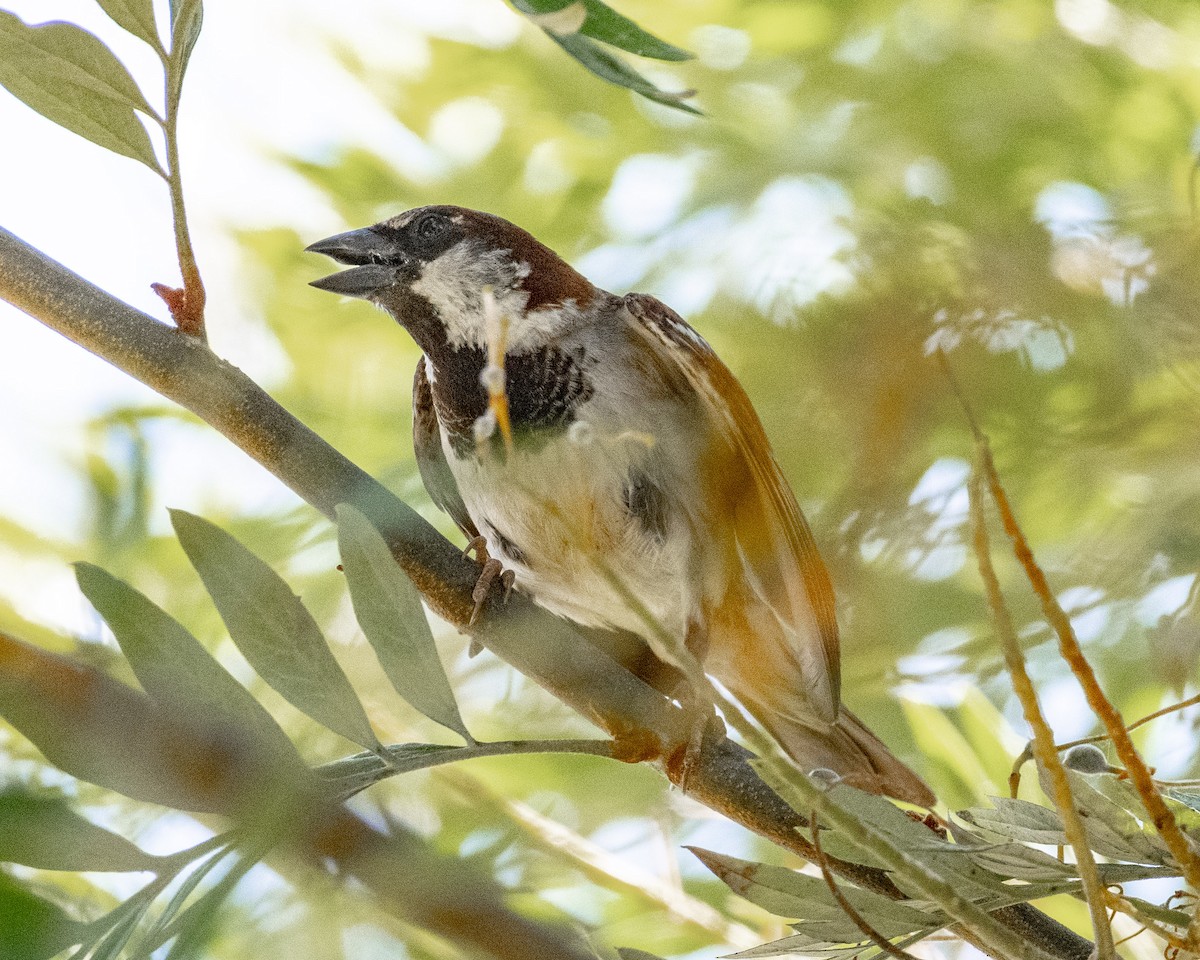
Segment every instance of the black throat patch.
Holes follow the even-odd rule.
[[[505,361],[506,387],[510,418],[515,439],[522,444],[538,444],[561,434],[576,418],[578,408],[594,394],[594,388],[588,372],[593,363],[581,346],[569,352],[551,346],[508,356]],[[476,453],[475,423],[488,409],[487,392],[479,380],[486,362],[486,351],[477,347],[466,347],[455,350],[446,349],[431,357],[435,375],[432,385],[433,400],[439,420],[446,430],[455,454],[461,459]]]

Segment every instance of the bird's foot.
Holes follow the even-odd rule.
[[[686,716],[687,738],[677,748],[668,762],[669,774],[681,791],[686,794],[693,775],[699,769],[705,742],[710,739],[719,740],[726,738],[726,730],[723,720],[717,715],[710,699],[693,693],[679,700]]]
[[[486,540],[482,537],[476,537],[469,542],[463,552],[466,557],[473,552],[482,565],[481,571],[472,593],[474,606],[468,625],[475,626],[479,619],[489,596],[495,584],[499,583],[503,589],[502,602],[506,604],[509,600],[515,583],[515,571],[504,569],[500,561],[490,557],[487,550]],[[473,657],[479,653],[482,648],[478,641],[473,640],[469,650],[469,656]]]

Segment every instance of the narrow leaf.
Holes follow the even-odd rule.
[[[172,78],[171,86],[177,97],[189,61],[202,28],[204,13],[202,0],[170,0],[171,46],[169,57],[169,68]]]
[[[662,960],[660,956],[636,948],[618,947],[617,952],[621,960]]]
[[[639,56],[667,61],[684,61],[694,57],[690,52],[663,41],[643,29],[633,21],[614,10],[600,0],[583,0],[588,15],[580,32],[595,39]]]
[[[161,174],[149,137],[133,111],[156,116],[127,70],[97,37],[72,24],[55,22],[31,27],[9,12],[0,10],[0,84],[43,116],[102,147],[140,161]]]
[[[278,762],[294,764],[298,771],[303,763],[290,740],[267,711],[211,655],[192,634],[140,592],[96,566],[80,562],[74,566],[80,589],[108,624],[145,691],[166,709],[184,717],[204,717],[206,725],[223,726],[260,744],[265,755]]]
[[[656,37],[600,0],[514,0],[514,6],[527,15],[538,25],[554,33],[578,32],[633,54],[661,60],[680,61],[691,59],[693,55]],[[558,22],[565,26],[574,25],[570,30],[556,29],[553,25],[556,21],[548,19],[559,14]]]
[[[83,926],[70,919],[62,909],[29,891],[17,881],[4,873],[0,873],[0,918],[5,918],[0,924],[0,957],[28,960],[41,960],[54,956],[73,944],[79,943],[84,930]]]
[[[742,860],[699,848],[688,847],[715,875],[740,896],[776,915],[795,920],[822,924],[822,937],[841,936],[843,943],[857,942],[862,934],[831,895],[823,878],[806,875],[789,869]],[[843,884],[841,893],[885,938],[903,935],[945,923],[945,916],[940,911],[935,915],[923,912],[878,894]]]
[[[98,827],[77,814],[61,799],[37,796],[21,791],[0,793],[0,862],[15,863],[44,870],[129,872],[152,869],[154,859],[124,838]]]
[[[96,0],[111,19],[128,32],[141,39],[156,50],[162,50],[161,40],[159,36],[153,8],[153,0]]]
[[[959,816],[967,822],[995,833],[1021,842],[1051,845],[1064,845],[1066,840],[1060,819],[1055,811],[1028,801],[997,797],[991,799],[993,806],[974,808],[960,812]]]
[[[660,89],[631,67],[588,37],[578,34],[559,35],[547,30],[547,35],[565,51],[596,76],[610,83],[629,89],[650,100],[700,116],[702,111],[684,102],[691,92],[671,93]]]
[[[97,670],[17,640],[0,631],[0,714],[44,753],[47,760],[69,774],[134,798],[191,811],[226,812],[244,805],[246,797],[263,791],[260,768],[235,741],[212,742],[198,735],[195,726],[187,727],[172,718],[143,694]]]
[[[348,739],[373,750],[381,748],[356,693],[329,648],[318,625],[291,589],[269,566],[229,534],[208,521],[180,510],[170,511],[176,534],[222,617],[234,642],[262,678],[301,711]]]
[[[337,506],[338,543],[356,617],[390,681],[399,694],[427,717],[473,741],[464,724],[437,650],[425,613],[416,590],[398,566],[382,536],[363,514],[347,503]]]

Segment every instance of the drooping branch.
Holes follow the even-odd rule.
[[[472,612],[477,568],[414,511],[288,413],[250,379],[201,344],[121,302],[0,228],[0,296],[36,319],[196,414],[242,449],[313,506],[331,519],[338,503],[350,502],[370,517],[390,545],[397,560],[436,613],[465,632]],[[679,709],[584,638],[570,626],[516,595],[507,607],[492,606],[471,634],[483,645],[619,740],[632,745],[625,759],[653,761],[669,773],[679,767],[666,761],[687,742],[686,720]],[[689,795],[722,815],[811,860],[811,844],[796,831],[806,824],[747,764],[744,751],[729,741],[709,739],[687,783]],[[1090,954],[1091,944],[1026,904],[997,910],[995,916],[1054,956],[1082,960]],[[830,862],[841,875],[868,889],[900,895],[884,872],[848,863]]]

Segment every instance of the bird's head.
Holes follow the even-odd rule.
[[[576,320],[598,293],[592,284],[528,232],[497,216],[455,206],[440,205],[417,208],[365,228],[339,234],[312,244],[306,250],[325,255],[351,268],[311,283],[320,289],[368,300],[391,313],[427,353],[486,346],[485,290],[490,290],[498,311],[508,319],[508,349],[539,345]]]

